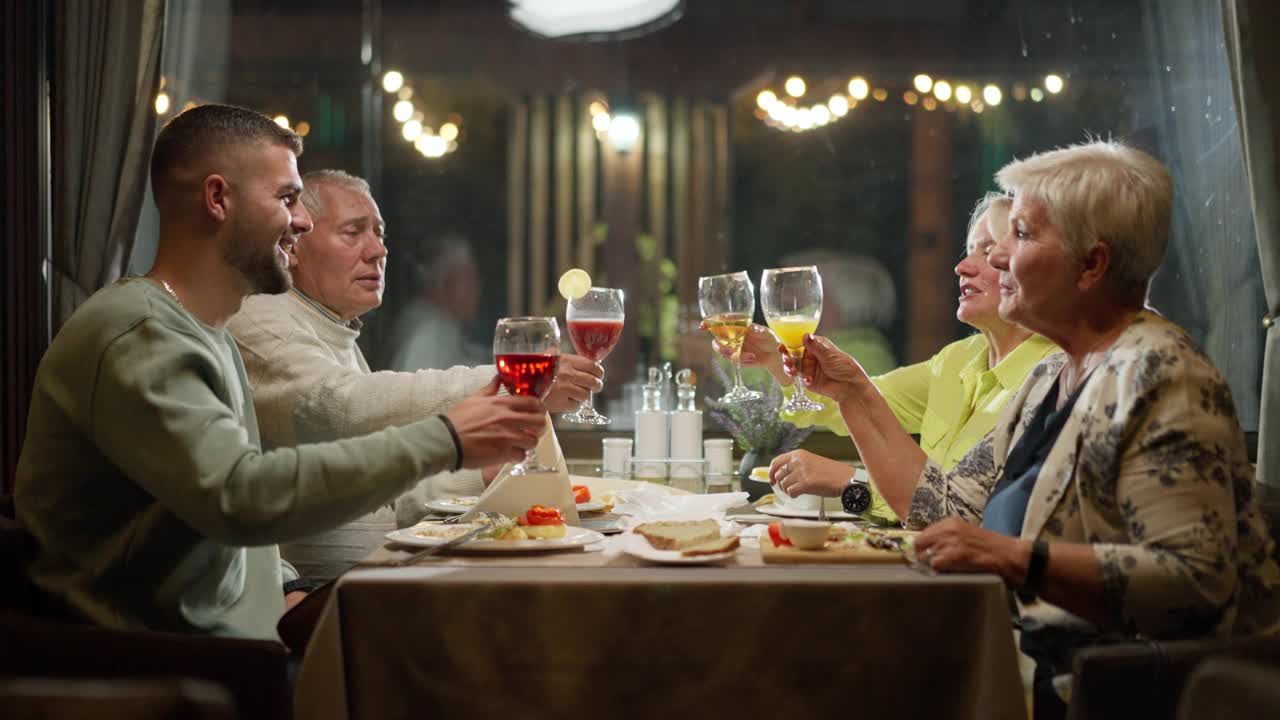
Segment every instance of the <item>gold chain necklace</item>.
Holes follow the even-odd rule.
[[[180,307],[186,310],[185,306],[180,299],[172,287],[165,279],[153,276],[148,276],[159,282],[162,287],[174,300]]]

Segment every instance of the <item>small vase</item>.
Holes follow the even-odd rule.
[[[751,478],[752,470],[758,465],[761,455],[757,449],[750,449],[745,452],[742,458],[739,470],[740,489],[748,493],[748,500],[753,502],[763,496],[772,492],[771,487],[767,482],[759,482]]]

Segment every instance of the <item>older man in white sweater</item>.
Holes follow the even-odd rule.
[[[365,180],[340,171],[326,170],[304,174],[303,201],[315,225],[291,250],[292,291],[282,294],[249,297],[227,326],[241,350],[250,380],[264,447],[346,438],[436,415],[495,378],[494,366],[467,367],[411,372],[372,372],[357,344],[362,315],[381,305],[387,253],[382,216]],[[499,468],[442,473],[426,479],[396,502],[395,513],[386,508],[328,534],[281,549],[302,571],[321,576],[332,575],[379,545],[386,530],[415,521],[424,514],[423,502],[434,498],[480,494]],[[601,389],[601,366],[580,356],[562,355],[555,383],[543,403],[552,412],[572,409],[593,390]]]

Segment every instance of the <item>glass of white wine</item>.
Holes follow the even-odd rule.
[[[765,269],[761,282],[761,306],[767,323],[798,366],[804,354],[804,337],[815,332],[820,320],[823,297],[822,282],[816,266]],[[819,411],[824,406],[809,399],[805,394],[802,381],[796,377],[791,398],[782,406],[782,410],[795,413]]]
[[[762,393],[748,389],[743,383],[741,375],[741,353],[755,310],[754,287],[746,271],[727,274],[700,277],[698,294],[699,304],[704,326],[720,344],[731,349],[733,353],[732,359],[734,386],[721,398],[722,402],[738,403],[762,398]]]

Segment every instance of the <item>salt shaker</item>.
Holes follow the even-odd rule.
[[[604,438],[602,442],[603,452],[602,473],[603,477],[620,479],[625,477],[627,469],[627,462],[631,455],[633,442],[631,438]]]
[[[733,487],[733,450],[734,440],[713,438],[704,441],[707,493],[714,490],[731,491]]]

